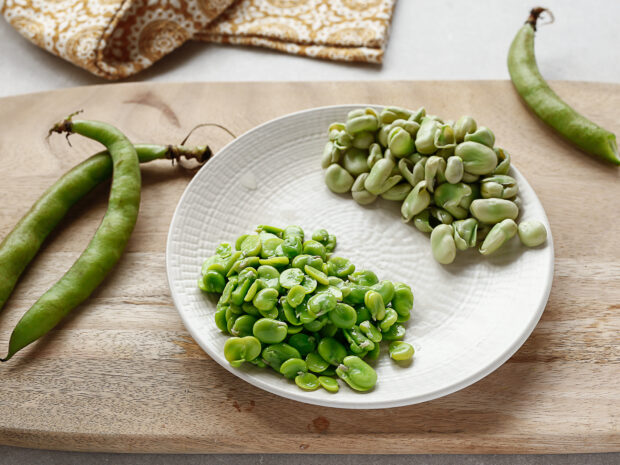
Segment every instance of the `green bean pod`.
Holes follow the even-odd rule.
[[[540,73],[536,61],[534,49],[534,40],[537,20],[546,9],[538,7],[531,10],[529,18],[518,32],[511,45],[508,56],[508,68],[513,83],[517,91],[526,103],[539,118],[554,129],[562,136],[584,151],[620,166],[620,156],[615,135],[594,123],[577,112],[559,97],[549,86]]]
[[[104,217],[91,242],[66,274],[44,294],[26,313],[17,324],[10,337],[8,354],[4,360],[8,360],[18,351],[45,334],[54,327],[74,308],[88,298],[118,261],[128,241],[137,219],[140,200],[140,173],[138,156],[132,144],[119,130],[108,124],[94,121],[74,120],[68,118],[54,127],[50,132],[67,133],[77,133],[102,143],[109,150],[113,165],[113,173],[108,208]]]
[[[46,238],[68,212],[71,207],[98,185],[111,177],[113,165],[109,152],[105,151],[92,156],[74,167],[48,188],[0,244],[0,310],[4,306],[24,270],[37,253]],[[164,146],[160,145],[140,144],[135,146],[140,163],[144,163],[163,158],[175,160],[182,157],[193,158],[202,163],[211,157],[211,150],[207,147]]]

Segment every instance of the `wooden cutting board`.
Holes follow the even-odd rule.
[[[431,402],[389,410],[351,411],[307,405],[277,397],[241,381],[211,360],[191,339],[173,305],[166,280],[164,255],[167,231],[175,206],[193,173],[163,161],[143,166],[143,195],[139,220],[122,260],[100,289],[48,336],[0,367],[0,443],[37,448],[133,452],[479,453],[599,452],[620,450],[620,315],[620,170],[579,153],[536,120],[521,103],[509,82],[335,82],[313,83],[111,84],[0,99],[0,202],[0,237],[4,237],[40,194],[64,172],[100,147],[75,135],[70,148],[61,135],[46,139],[48,127],[76,109],[85,109],[84,117],[113,122],[135,141],[177,143],[199,122],[217,122],[240,134],[265,121],[295,111],[323,105],[347,103],[395,104],[413,108],[423,105],[431,112],[451,119],[467,113],[494,130],[499,145],[509,149],[514,162],[536,190],[548,214],[555,240],[555,275],[549,303],[534,333],[517,353],[494,373],[464,390]],[[104,185],[76,207],[28,270],[0,317],[0,346],[4,352],[10,332],[22,313],[70,266],[89,241],[106,208],[107,190]],[[620,85],[557,82],[553,87],[579,110],[620,135]],[[208,143],[215,151],[229,141],[228,134],[213,128],[202,128],[193,133],[190,143]]]

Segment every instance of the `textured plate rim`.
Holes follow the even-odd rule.
[[[471,385],[492,373],[510,359],[527,340],[537,325],[547,304],[553,282],[555,256],[553,239],[550,226],[548,232],[547,245],[551,258],[546,278],[545,289],[536,309],[525,328],[504,350],[501,354],[469,376],[459,381],[423,395],[415,395],[394,400],[374,401],[370,403],[354,402],[344,402],[335,398],[331,400],[305,397],[293,391],[289,391],[265,382],[218,360],[216,353],[210,346],[201,342],[201,337],[195,331],[181,310],[179,299],[172,286],[171,245],[172,232],[178,220],[180,207],[202,171],[209,167],[209,163],[205,163],[189,182],[179,200],[171,219],[166,242],[165,264],[168,284],[174,305],[182,320],[184,325],[194,340],[209,356],[212,360],[237,377],[256,387],[285,398],[309,404],[327,407],[363,410],[402,407],[429,401],[454,393]],[[358,103],[355,104],[331,105],[311,108],[283,115],[265,122],[245,132],[222,147],[215,156],[219,156],[242,139],[291,117],[311,113],[337,109],[350,110],[362,107],[384,108],[384,105]],[[545,223],[549,225],[548,218],[538,196],[527,180],[513,164],[512,168],[518,172],[526,185],[534,194],[541,206]]]

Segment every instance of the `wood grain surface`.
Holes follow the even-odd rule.
[[[100,147],[75,135],[70,148],[62,136],[45,139],[50,125],[76,109],[85,109],[84,117],[113,122],[135,142],[177,143],[199,122],[218,122],[238,134],[275,117],[306,108],[337,103],[395,104],[413,108],[423,105],[431,112],[451,119],[467,113],[494,130],[499,145],[505,147],[538,194],[552,224],[556,254],[554,283],[547,308],[531,337],[507,363],[476,384],[438,400],[402,408],[368,411],[349,411],[302,404],[275,396],[241,381],[211,360],[190,338],[173,306],[165,275],[165,243],[171,215],[192,173],[162,160],[143,167],[143,193],[140,216],[126,252],[113,273],[87,302],[73,312],[56,330],[0,367],[0,444],[86,451],[155,452],[471,453],[598,452],[620,450],[620,233],[620,170],[578,152],[536,120],[521,103],[509,82],[412,82],[119,84],[87,87],[0,99],[0,237],[4,237],[40,194],[64,172]],[[11,329],[33,302],[62,275],[88,243],[106,208],[107,186],[102,186],[77,206],[28,269],[0,317],[0,346],[4,352]],[[610,130],[620,135],[620,85],[556,82],[553,88],[576,108]],[[202,128],[191,135],[190,143],[209,143],[215,151],[228,142],[230,136],[214,128]]]

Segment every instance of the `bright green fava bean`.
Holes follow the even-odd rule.
[[[397,323],[390,327],[388,331],[382,333],[383,340],[390,341],[398,340],[402,339],[405,335],[405,328],[401,324]]]
[[[392,300],[392,305],[398,314],[404,316],[408,315],[413,308],[414,298],[411,288],[407,285],[403,283],[395,283],[395,289],[394,296]]]
[[[261,318],[253,325],[253,335],[262,342],[268,344],[275,344],[284,341],[287,335],[287,324],[281,321],[269,318]]]
[[[202,285],[200,287],[204,292],[219,293],[223,292],[225,285],[225,278],[219,273],[215,271],[208,271],[203,277],[200,284]]]
[[[295,377],[295,382],[297,386],[304,390],[311,391],[318,389],[320,385],[318,379],[315,374],[309,373],[303,373]]]
[[[517,224],[511,219],[506,219],[493,226],[493,227],[485,238],[480,249],[480,253],[487,255],[496,251],[517,233]]]
[[[477,142],[486,146],[490,148],[493,148],[495,141],[495,137],[492,131],[488,128],[484,126],[479,126],[475,132],[468,134],[464,135],[464,141],[468,141]]]
[[[513,220],[517,218],[519,211],[515,203],[509,200],[501,199],[491,198],[489,199],[477,199],[472,202],[470,206],[470,211],[474,217],[483,223],[492,224],[498,223],[505,219],[511,219]]]
[[[234,336],[242,337],[249,336],[253,335],[253,326],[257,319],[251,315],[246,314],[238,317],[235,321],[231,329],[230,333]]]
[[[369,270],[361,270],[353,273],[349,276],[349,280],[354,283],[358,284],[362,286],[370,286],[374,285],[378,283],[378,279],[375,273]]]
[[[303,253],[309,255],[322,257],[320,258],[325,261],[326,253],[325,246],[319,242],[314,240],[308,240],[303,243]]]
[[[331,276],[335,276],[340,278],[345,279],[355,271],[355,266],[348,259],[334,256],[329,259],[327,263],[328,275]]]
[[[377,375],[374,369],[360,358],[352,355],[344,358],[342,362],[336,370],[337,375],[352,388],[358,391],[367,391],[371,389],[376,385]]]
[[[391,358],[398,361],[403,361],[410,360],[414,354],[414,350],[413,346],[405,342],[401,341],[394,341],[389,344],[389,353]]]
[[[280,274],[279,278],[279,282],[281,286],[287,289],[290,289],[299,284],[303,281],[304,275],[303,271],[297,268],[290,268],[285,270]]]
[[[337,304],[337,301],[334,295],[328,292],[324,292],[316,294],[309,299],[307,304],[308,310],[316,316],[320,316],[328,313],[335,309]]]
[[[247,336],[245,337],[232,337],[227,340],[224,346],[224,355],[227,360],[232,366],[236,367],[240,366],[242,362],[253,360],[261,354],[261,344],[259,340],[252,336]]]
[[[394,296],[395,290],[394,285],[391,281],[383,280],[371,286],[372,290],[377,291],[382,297],[385,306],[389,304]]]
[[[286,301],[293,307],[299,306],[302,302],[306,295],[306,290],[303,286],[299,285],[294,285],[296,286],[291,287],[286,297]]]
[[[354,178],[350,173],[340,166],[336,164],[332,164],[325,170],[325,182],[327,186],[332,192],[339,193],[345,193],[350,190],[354,182]]]
[[[279,372],[281,365],[287,360],[293,358],[300,358],[301,356],[297,349],[285,343],[279,343],[270,345],[263,349],[261,356],[264,361],[275,370]]]
[[[279,370],[282,375],[289,379],[293,379],[297,376],[308,371],[308,369],[305,361],[299,358],[291,358],[282,363]]]
[[[288,344],[297,349],[300,353],[303,358],[316,349],[316,338],[303,333],[299,333],[291,336],[288,341]]]
[[[547,232],[545,227],[540,221],[523,221],[518,226],[518,232],[521,242],[528,247],[535,247],[545,243],[547,236]]]
[[[398,315],[396,311],[392,308],[388,308],[385,313],[385,317],[384,317],[379,325],[382,332],[387,332],[393,324],[397,322]]]
[[[326,390],[333,393],[338,392],[339,388],[339,386],[337,380],[331,377],[327,376],[319,376],[318,379],[319,384]]]
[[[330,337],[326,337],[321,340],[318,345],[317,350],[318,354],[326,361],[332,365],[336,366],[340,364],[347,354],[346,348],[339,342],[335,339]]]
[[[241,244],[240,250],[247,256],[256,256],[260,254],[262,243],[258,235],[248,235]]]
[[[309,276],[314,279],[319,283],[326,285],[328,285],[329,281],[327,275],[321,271],[311,266],[307,265],[305,265],[304,269],[308,276]]]
[[[329,318],[333,325],[334,325],[338,328],[351,328],[355,325],[357,317],[357,313],[355,309],[347,304],[341,303],[337,303],[334,309],[328,313]]]
[[[266,311],[270,310],[276,306],[277,302],[279,296],[278,291],[272,288],[267,288],[259,291],[253,299],[253,304],[258,310],[262,311]]]
[[[466,135],[475,132],[477,128],[477,124],[473,118],[469,116],[462,116],[455,124],[454,126],[456,142],[459,143],[464,141]]]
[[[330,364],[324,359],[316,352],[310,352],[306,357],[306,363],[309,370],[317,373],[321,373],[328,369]]]
[[[456,257],[456,245],[453,236],[453,230],[451,226],[442,224],[434,228],[431,234],[431,250],[436,261],[442,264],[449,264],[453,262]]]
[[[370,340],[375,343],[381,342],[382,338],[382,334],[369,320],[365,320],[358,325],[361,332]]]
[[[374,320],[382,320],[385,315],[385,307],[382,296],[377,292],[373,290],[366,291],[364,298],[364,304],[371,314]]]
[[[420,181],[410,192],[404,201],[401,207],[401,214],[404,221],[408,222],[416,215],[426,209],[430,205],[431,199],[430,195],[427,189],[427,185],[426,181]]]
[[[463,142],[457,145],[455,151],[455,155],[461,158],[463,161],[464,170],[475,175],[483,175],[492,173],[497,165],[497,156],[491,148],[477,142],[467,141],[469,142]]]

